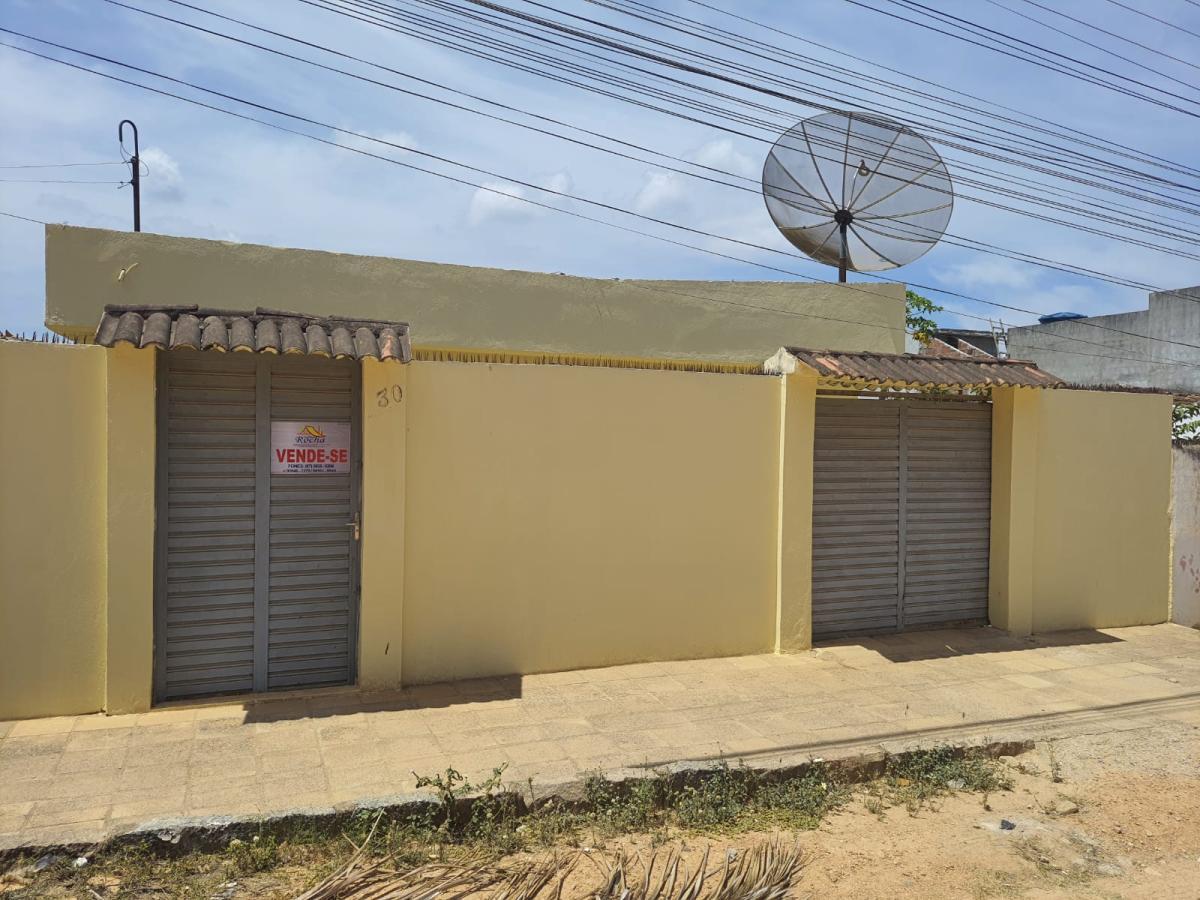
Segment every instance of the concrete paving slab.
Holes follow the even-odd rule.
[[[761,767],[795,766],[812,758],[836,759],[948,742],[1037,739],[1115,728],[1136,729],[1167,720],[1200,728],[1200,632],[1172,625],[1076,632],[1020,640],[989,628],[927,632],[833,642],[803,654],[646,663],[602,669],[419,686],[385,694],[326,689],[307,696],[259,697],[167,707],[136,716],[82,716],[0,723],[0,849],[90,842],[203,816],[234,821],[293,812],[379,806],[413,794],[417,775],[432,775],[452,766],[478,782],[502,764],[509,784],[531,783],[538,796],[577,783],[590,772],[636,776],[686,765],[708,766],[723,760]]]

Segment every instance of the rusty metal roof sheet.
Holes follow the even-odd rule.
[[[1049,388],[1065,386],[1061,379],[1040,369],[1032,362],[1016,360],[926,357],[909,354],[892,354],[861,352],[823,351],[798,348],[785,348],[787,353],[803,364],[815,370],[821,382],[828,385],[845,386],[875,385],[906,388],[1019,386]]]
[[[95,336],[95,343],[108,348],[122,342],[139,348],[180,349],[308,355],[342,359],[370,358],[408,362],[412,359],[408,323],[312,316],[260,308],[253,311],[237,311],[201,308],[196,306],[106,306]]]

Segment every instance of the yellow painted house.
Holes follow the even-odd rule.
[[[1071,390],[1025,363],[931,362],[903,356],[904,293],[902,285],[597,280],[53,226],[46,230],[47,325],[85,345],[0,344],[0,718],[139,709],[221,695],[324,688],[386,689],[413,683],[678,658],[806,650],[820,640],[970,623],[1028,632],[1163,622],[1169,613],[1170,397]]]

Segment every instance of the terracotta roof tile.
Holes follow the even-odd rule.
[[[253,352],[358,359],[369,358],[407,362],[412,359],[408,323],[312,316],[260,308],[252,311],[206,309],[193,306],[160,307],[106,306],[95,336],[95,343],[108,348],[122,342],[139,348],[184,349],[224,352]]]

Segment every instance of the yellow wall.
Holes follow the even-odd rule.
[[[1009,388],[993,389],[992,466],[989,593],[989,620],[992,625],[1019,635],[1029,635],[1033,628],[1033,573],[1036,543],[1037,432],[1039,405],[1043,392],[1035,388]]]
[[[360,554],[359,684],[366,688],[393,688],[401,686],[404,612],[406,440],[409,366],[367,359],[362,362],[362,524]]]
[[[105,689],[106,382],[105,351],[94,347],[60,346],[0,341],[0,492],[0,719],[88,712],[102,708]]]
[[[155,375],[156,351],[138,350],[126,345],[115,348],[107,354],[106,402],[107,414],[107,580],[107,669],[104,707],[111,714],[149,710],[152,698],[153,652],[153,595],[154,585],[156,436]]]
[[[806,372],[777,377],[577,367],[419,362],[406,366],[371,362],[363,366],[364,501],[359,683],[370,688],[453,678],[595,666],[637,661],[804,649],[810,641],[811,576],[812,415],[817,384]],[[0,341],[0,685],[0,718],[145,709],[150,699],[152,651],[154,353]],[[991,621],[1019,633],[1164,621],[1169,607],[1170,397],[1075,391],[995,391]]]
[[[814,438],[817,379],[812,372],[800,371],[780,378],[780,408],[777,539],[778,543],[775,648],[776,652],[793,652],[812,648],[812,527]]]
[[[59,332],[91,336],[106,304],[193,304],[234,308],[266,307],[313,313],[410,321],[414,347],[552,353],[759,364],[783,345],[831,349],[904,352],[904,285],[718,281],[654,281],[588,278],[289,249],[149,234],[51,225],[46,230],[46,324]]]
[[[700,657],[767,651],[773,648],[775,628],[779,381],[770,377],[545,366],[510,366],[418,362],[410,365],[405,509],[406,553],[403,677],[409,683],[456,677],[575,668],[652,659]]]
[[[1168,611],[1170,554],[1169,513],[1171,486],[1171,396],[1078,391],[1047,391],[1040,394],[1037,428],[1036,547],[1033,571],[1033,630],[1042,631],[1083,627],[1113,627],[1166,621]]]

